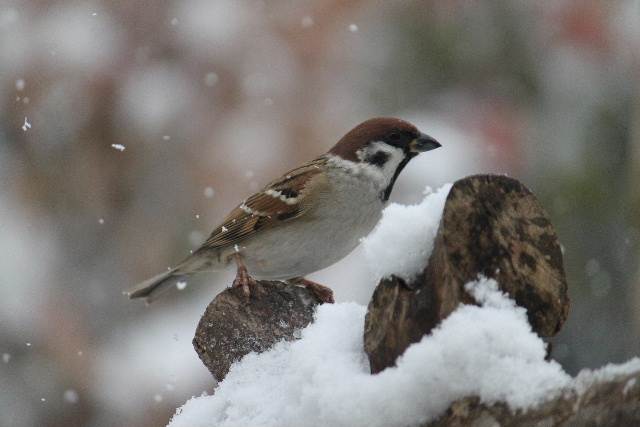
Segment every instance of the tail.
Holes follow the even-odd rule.
[[[176,288],[176,284],[186,275],[183,273],[179,273],[177,267],[168,271],[153,277],[131,288],[124,291],[123,294],[127,296],[131,299],[140,298],[146,298],[146,302],[150,303],[157,299],[166,293]]]

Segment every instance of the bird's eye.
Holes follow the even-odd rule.
[[[399,140],[401,137],[401,135],[399,131],[393,130],[389,132],[388,132],[387,136],[389,140],[394,142]]]

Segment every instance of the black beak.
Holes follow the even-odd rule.
[[[410,151],[416,153],[428,151],[441,147],[441,144],[432,137],[423,133],[421,133],[419,137],[410,142]]]

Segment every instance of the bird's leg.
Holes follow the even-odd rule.
[[[248,297],[250,294],[250,286],[254,286],[257,282],[249,275],[247,268],[243,261],[239,253],[235,253],[230,256],[235,259],[237,266],[237,274],[235,279],[233,283],[233,287],[242,287],[244,295]]]
[[[295,282],[295,284],[302,286],[312,291],[321,302],[322,303],[335,303],[333,295],[333,291],[328,287],[306,279],[302,278]]]

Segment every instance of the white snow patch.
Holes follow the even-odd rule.
[[[32,124],[28,122],[27,116],[26,118],[25,116],[24,122],[21,128],[22,128],[22,130],[26,132],[27,130],[32,128]]]
[[[582,395],[587,390],[594,384],[599,382],[610,381],[619,376],[632,374],[640,371],[640,357],[635,357],[622,364],[609,364],[597,370],[583,369],[572,382],[572,386],[578,395]],[[627,383],[628,389],[632,388],[634,384],[628,385]]]
[[[318,307],[315,322],[301,332],[301,340],[293,342],[281,342],[265,353],[248,355],[234,365],[213,396],[192,397],[177,412],[168,426],[274,426],[285,425],[308,426],[405,426],[417,424],[437,418],[454,400],[475,394],[485,403],[504,401],[513,409],[527,409],[553,397],[571,381],[557,362],[545,362],[545,343],[530,329],[524,308],[518,307],[497,289],[495,282],[483,279],[468,287],[485,305],[481,307],[463,304],[437,328],[418,343],[410,346],[394,367],[371,376],[363,348],[362,337],[366,308],[355,303],[328,304]]]
[[[637,379],[636,378],[632,378],[628,380],[624,387],[622,392],[625,397],[631,389],[634,388],[637,383]]]
[[[394,274],[409,281],[422,271],[431,253],[446,199],[453,184],[447,184],[433,193],[430,188],[425,189],[426,196],[420,204],[412,205],[390,204],[384,211],[379,223],[370,235],[362,239],[363,246],[368,265],[372,273],[374,282],[378,282],[382,277],[389,277]]]

